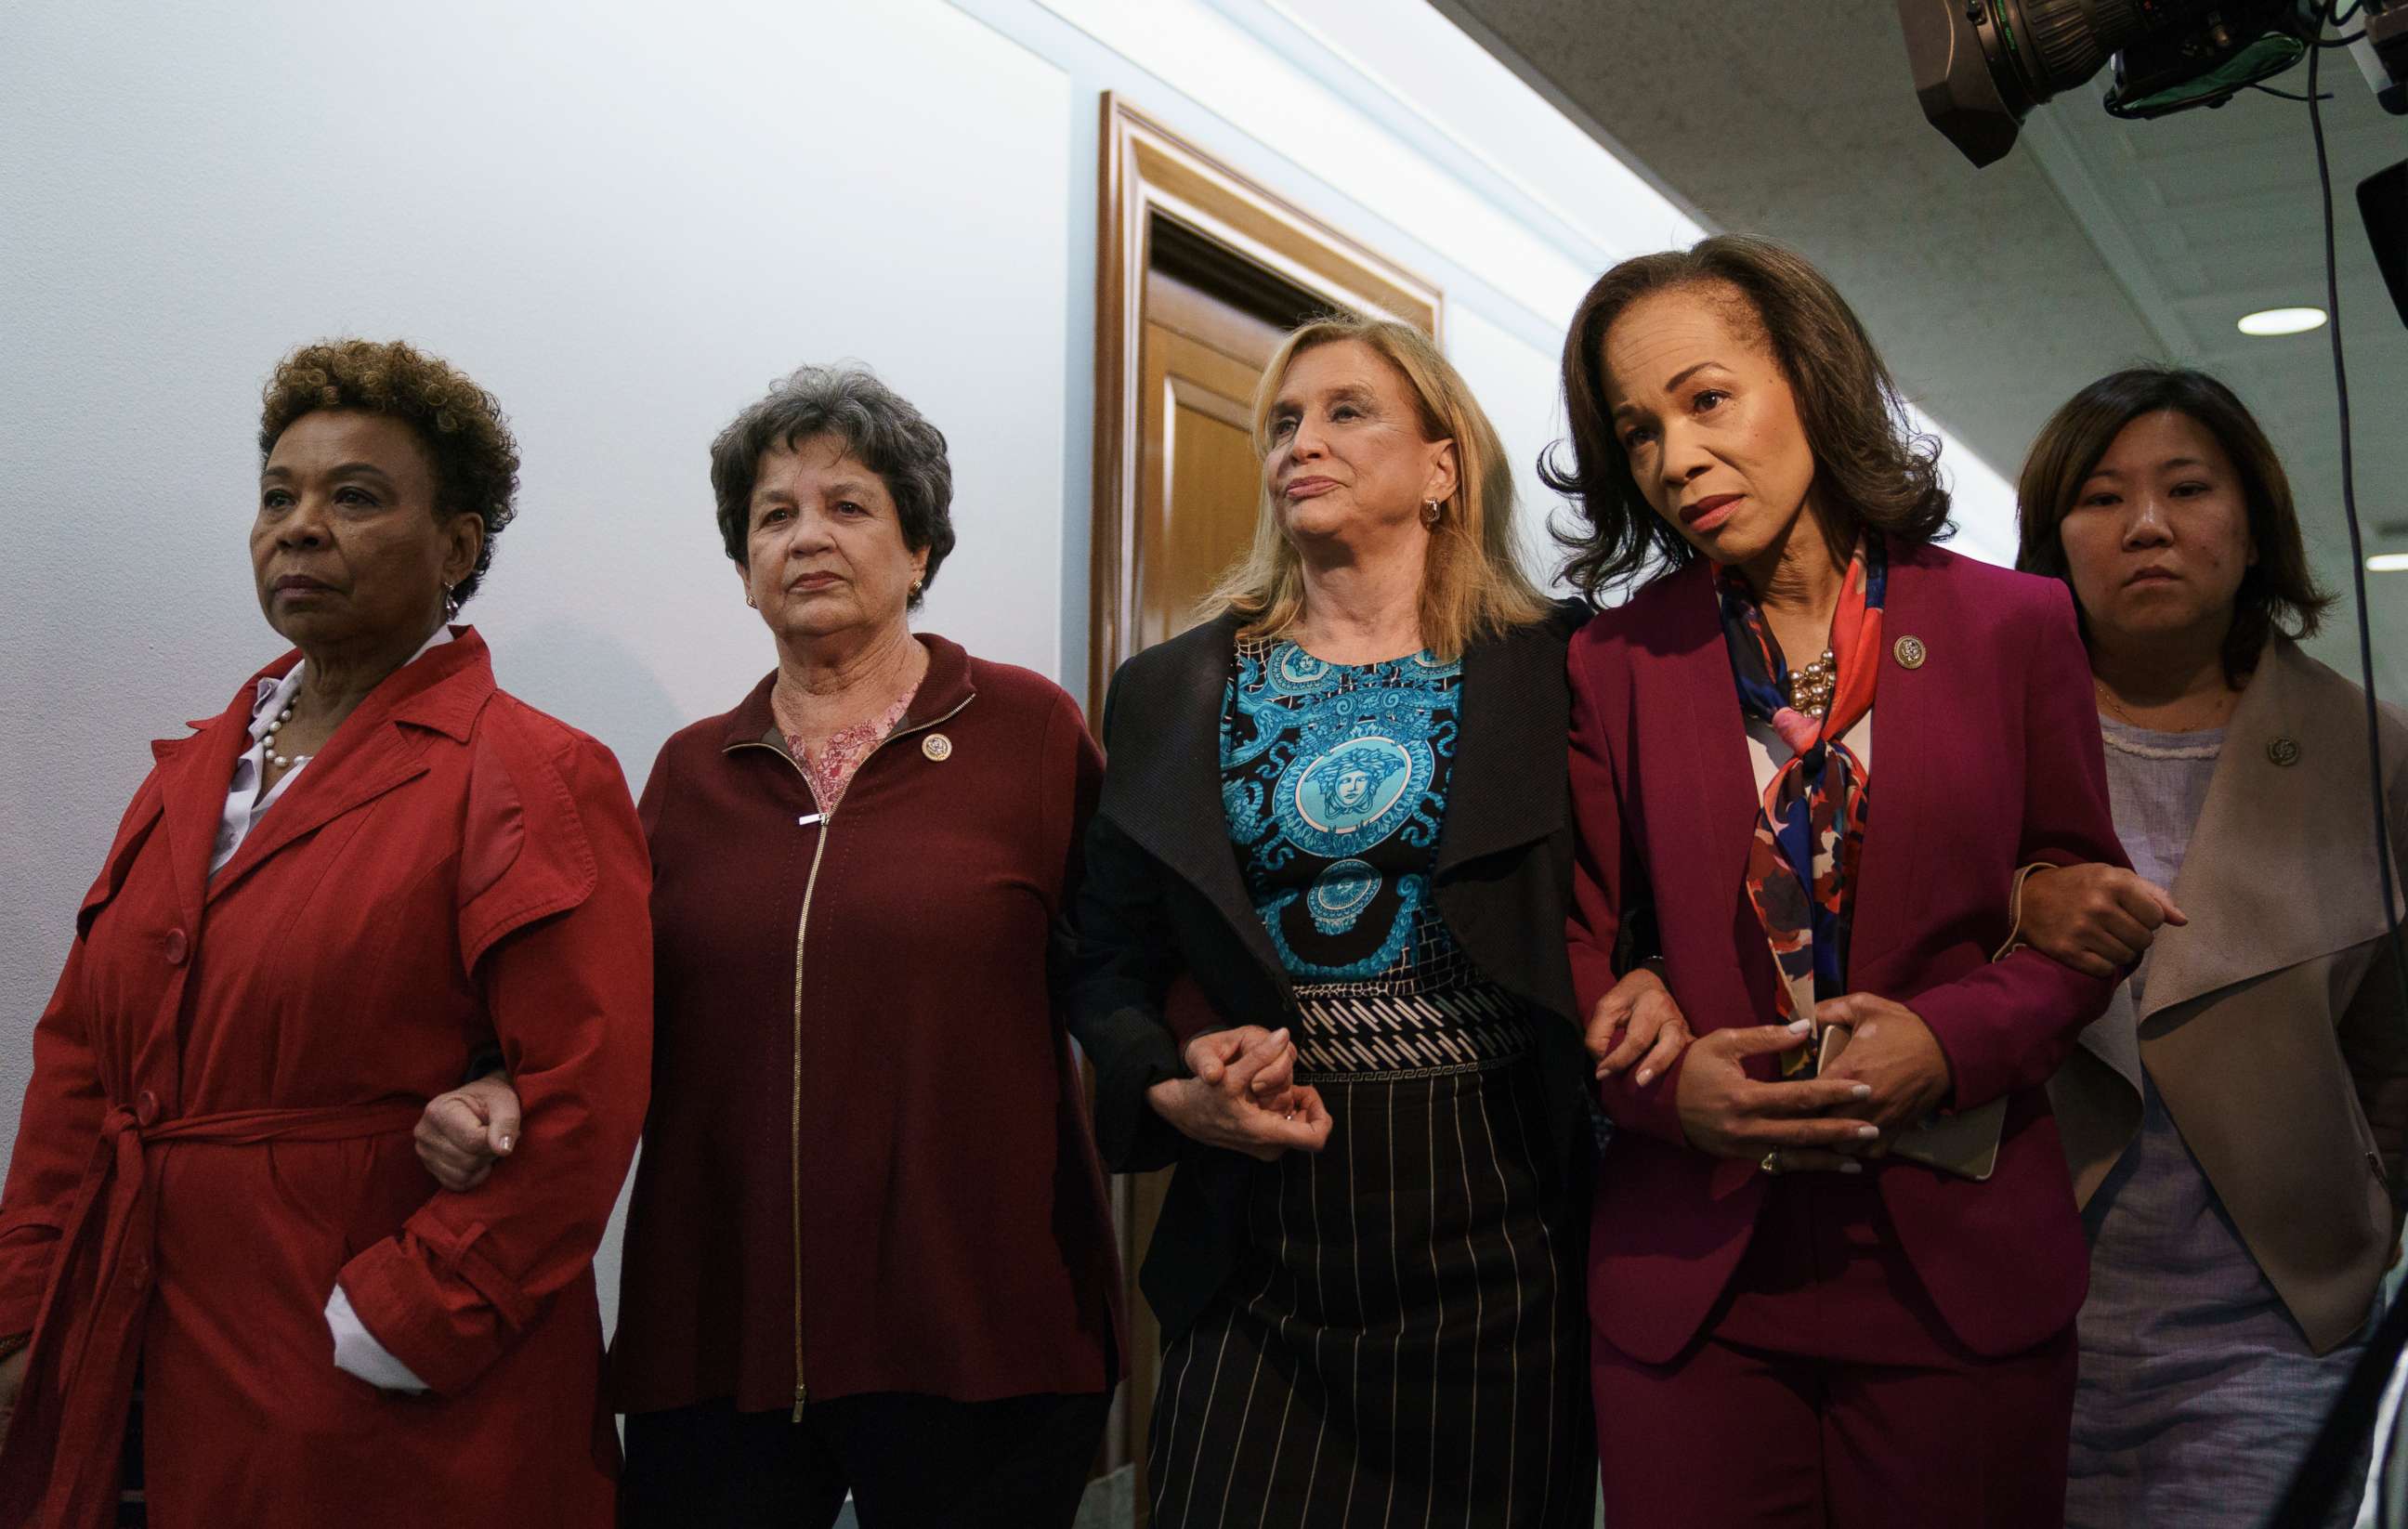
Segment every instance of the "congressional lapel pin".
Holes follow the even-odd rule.
[[[1894,656],[1900,666],[1912,670],[1922,666],[1928,656],[1928,650],[1922,639],[1913,636],[1901,636],[1894,645]]]
[[[2272,764],[2279,767],[2286,767],[2297,764],[2300,757],[2301,751],[2299,743],[2289,736],[2277,736],[2267,745],[2267,755]]]
[[[931,733],[924,737],[922,746],[923,754],[930,761],[940,763],[949,759],[953,750],[953,745],[948,736],[940,733]]]

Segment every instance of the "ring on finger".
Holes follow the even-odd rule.
[[[1778,1148],[1767,1152],[1759,1162],[1758,1168],[1767,1175],[1778,1175],[1782,1170],[1780,1162],[1781,1151]]]

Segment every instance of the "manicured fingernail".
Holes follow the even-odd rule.
[[[1873,1093],[1870,1084],[1858,1083],[1851,1090],[1851,1095],[1854,1099],[1860,1100],[1870,1098]]]
[[[1859,1138],[1868,1139],[1877,1139],[1881,1134],[1878,1127],[1869,1123],[1859,1125],[1856,1129],[1856,1134]]]
[[[503,1153],[509,1153],[512,1149],[514,1137],[508,1135],[502,1135],[497,1141],[498,1150]]]
[[[1844,1174],[1860,1174],[1863,1170],[1863,1165],[1854,1160],[1847,1160],[1841,1165],[1839,1171]]]
[[[1637,1085],[1643,1087],[1651,1081],[1654,1076],[1652,1069],[1642,1069],[1636,1077]]]
[[[1791,1036],[1803,1036],[1811,1032],[1813,1022],[1809,1019],[1799,1019],[1792,1022],[1786,1028]]]

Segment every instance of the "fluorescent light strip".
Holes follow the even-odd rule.
[[[2408,552],[2387,552],[2368,555],[2365,564],[2367,571],[2375,573],[2408,572]]]
[[[2255,336],[2279,336],[2309,332],[2322,327],[2327,322],[2327,315],[2323,309],[2312,307],[2294,307],[2265,309],[2245,315],[2238,321],[2237,326],[2242,333]]]

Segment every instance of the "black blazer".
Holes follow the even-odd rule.
[[[1076,922],[1069,1026],[1097,1070],[1097,1136],[1106,1164],[1120,1172],[1178,1165],[1140,1279],[1168,1340],[1200,1317],[1233,1270],[1240,1240],[1242,1184],[1254,1159],[1186,1139],[1153,1111],[1144,1095],[1154,1082],[1189,1076],[1165,1015],[1165,993],[1182,972],[1196,983],[1214,1013],[1231,1023],[1291,1024],[1296,1009],[1290,984],[1247,892],[1220,797],[1218,736],[1239,620],[1226,615],[1128,659],[1114,677],[1104,712],[1107,765],[1099,806],[1087,829]],[[1588,1102],[1592,1069],[1576,1022],[1565,934],[1573,852],[1567,773],[1566,642],[1586,609],[1568,603],[1543,622],[1473,646],[1464,654],[1459,737],[1433,879],[1436,904],[1460,945],[1483,973],[1536,1014],[1552,1144],[1583,1191],[1595,1156]]]

